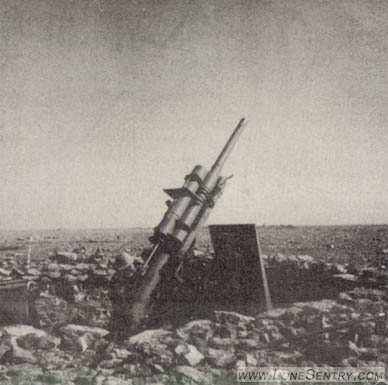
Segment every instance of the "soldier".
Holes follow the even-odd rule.
[[[130,314],[132,297],[135,292],[135,288],[140,271],[140,267],[143,263],[143,259],[139,257],[135,257],[124,251],[116,257],[114,267],[116,271],[109,283],[109,295],[112,305],[111,317],[108,329],[111,332],[101,340],[101,345],[97,347],[97,353],[94,361],[92,362],[91,367],[95,368],[103,360],[108,358],[116,343],[127,337],[130,330],[131,319]]]
[[[131,297],[134,293],[139,270],[139,266],[144,262],[141,258],[132,256],[124,251],[116,258],[115,267],[116,271],[109,284],[109,294],[112,305],[112,313],[109,328],[111,332],[111,338],[117,341],[128,334],[130,323],[130,311]]]

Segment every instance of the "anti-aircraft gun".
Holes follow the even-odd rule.
[[[172,256],[186,254],[194,242],[196,237],[208,218],[212,209],[224,190],[227,178],[220,175],[224,165],[246,124],[244,117],[240,121],[209,172],[201,165],[195,166],[191,173],[186,176],[184,185],[180,188],[163,189],[172,199],[167,201],[168,209],[159,225],[154,229],[154,233],[150,240],[154,245],[144,265],[142,277],[134,295],[129,312],[131,322],[130,331],[134,332],[138,330],[141,324],[147,316],[151,305],[153,296],[160,280],[160,272]]]

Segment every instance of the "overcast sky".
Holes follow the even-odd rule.
[[[158,224],[165,210],[163,187],[181,187],[184,177],[195,164],[211,165],[241,117],[248,118],[248,125],[224,169],[225,175],[234,174],[224,195],[213,212],[210,223],[327,224],[386,223],[388,214],[388,128],[388,2],[360,0],[254,0],[144,0],[0,0],[0,229],[28,228],[153,226]]]

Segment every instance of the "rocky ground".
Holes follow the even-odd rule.
[[[294,244],[292,250],[284,247],[289,242],[301,235],[296,228],[279,228],[279,248],[282,253],[271,253],[272,244],[276,243],[273,229],[264,229],[263,243],[268,276],[275,307],[271,312],[256,312],[251,309],[243,314],[211,303],[204,311],[192,311],[177,322],[171,322],[171,316],[155,321],[151,328],[124,340],[113,349],[111,353],[97,360],[97,354],[106,343],[107,328],[111,307],[107,294],[107,285],[113,273],[114,256],[125,248],[131,253],[140,255],[142,242],[146,239],[142,232],[134,244],[120,239],[121,234],[117,234],[107,242],[75,241],[43,238],[38,254],[30,238],[10,239],[9,234],[1,242],[0,280],[4,282],[20,278],[29,280],[30,299],[36,310],[32,320],[33,325],[13,325],[0,327],[0,383],[13,384],[236,384],[236,368],[247,366],[387,366],[388,350],[388,273],[383,264],[388,232],[379,227],[374,230],[369,246],[370,254],[352,251],[343,230],[336,235],[324,229],[327,238],[318,242],[317,248],[323,253],[326,243],[331,256],[345,244],[344,253],[350,255],[358,253],[354,260],[317,257],[294,251],[312,249],[312,245]],[[199,249],[183,271],[184,283],[176,291],[183,294],[190,309],[194,310],[209,288],[200,284],[212,264],[209,243],[205,235],[198,245]],[[232,289],[220,281],[215,289],[226,294]],[[308,239],[319,239],[315,230],[309,233]],[[27,263],[28,247],[31,247],[31,262]],[[366,242],[364,232],[359,242]],[[197,301],[190,302],[194,294]],[[370,256],[377,252],[375,260]]]

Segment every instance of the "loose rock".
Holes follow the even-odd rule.
[[[194,381],[199,384],[209,384],[211,383],[209,377],[203,373],[196,369],[188,366],[178,366],[173,370],[177,373]],[[187,382],[183,382],[184,385]]]

